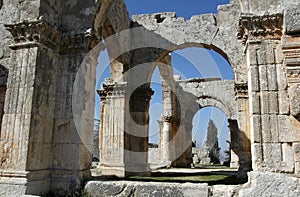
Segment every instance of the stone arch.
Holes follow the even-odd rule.
[[[189,21],[182,18],[176,18],[176,14],[171,12],[167,13],[151,14],[138,15],[133,17],[133,21],[167,40],[177,47],[183,45],[191,45],[191,43],[195,43],[202,44],[206,48],[215,50],[226,58],[234,68],[233,70],[239,70],[239,74],[235,76],[237,81],[247,81],[247,77],[246,68],[244,64],[243,47],[242,43],[236,39],[236,34],[231,32],[236,32],[237,22],[239,14],[236,10],[240,9],[239,5],[233,1],[232,4],[219,6],[218,14],[206,14],[193,16]],[[163,22],[159,23],[155,20],[158,14],[161,18],[165,18]],[[190,33],[186,33],[188,27],[193,27],[187,31]],[[171,30],[176,29],[176,32]]]
[[[219,109],[224,112],[225,115],[226,113],[227,118],[232,119],[233,113],[237,113],[235,112],[231,112],[231,111],[222,101],[217,99],[218,98],[203,97],[199,97],[201,98],[198,98],[197,102],[200,106],[200,108],[211,107],[215,107]]]

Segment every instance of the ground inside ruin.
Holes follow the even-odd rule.
[[[206,183],[211,186],[212,185],[219,185],[217,184],[226,185],[237,185],[246,183],[248,179],[246,178],[237,178],[238,171],[236,168],[232,168],[220,165],[199,165],[192,168],[168,168],[158,169],[151,172],[151,176],[130,176],[125,178],[121,178],[114,176],[102,176],[101,173],[97,172],[97,169],[93,169],[92,172],[93,180],[99,180],[103,181],[107,180],[109,181],[113,180],[118,181],[129,181],[152,182],[158,182],[181,183]]]

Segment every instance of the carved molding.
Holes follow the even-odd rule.
[[[241,15],[239,22],[237,37],[242,40],[243,44],[246,44],[247,40],[271,39],[280,39],[282,35],[283,18],[282,14],[276,14],[274,15],[255,16],[249,15]]]
[[[283,46],[282,46],[284,58],[284,63],[286,67],[286,71],[288,83],[300,84],[300,37],[294,36],[284,36],[282,40],[283,40]]]

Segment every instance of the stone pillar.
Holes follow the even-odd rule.
[[[151,97],[154,92],[147,84],[139,86],[133,92],[129,91],[126,93],[129,99],[128,111],[126,110],[127,113],[126,118],[127,126],[125,134],[125,162],[126,176],[133,175],[138,175],[145,176],[150,175],[150,169],[148,165],[148,149],[149,127],[149,106]]]
[[[247,57],[248,75],[249,105],[251,141],[252,166],[255,171],[267,171],[292,173],[294,171],[293,158],[293,153],[291,143],[295,139],[290,132],[290,122],[286,75],[283,60],[281,45],[283,18],[282,14],[273,14],[275,15],[254,16],[242,15],[240,21],[239,36],[246,46],[245,49]]]
[[[55,101],[54,95],[56,88],[56,68],[58,57],[54,51],[60,46],[60,33],[55,30],[43,21],[34,21],[30,22],[7,25],[6,26],[13,36],[14,40],[11,46],[10,68],[7,87],[4,112],[1,132],[0,147],[0,158],[1,162],[0,167],[0,190],[18,195],[31,194],[39,194],[44,195],[51,190],[51,172],[53,156],[52,153],[52,142],[54,117]]]
[[[95,82],[92,75],[96,73],[92,71],[96,64],[84,64],[85,71],[79,69],[89,48],[89,41],[91,37],[87,34],[65,35],[42,19],[40,20],[9,25],[5,26],[12,34],[14,38],[10,60],[11,70],[9,74],[9,80],[7,91],[0,144],[1,154],[0,177],[1,187],[6,187],[8,191],[18,195],[29,194],[45,195],[50,191],[56,195],[64,195],[75,192],[80,189],[82,181],[90,175],[89,168],[91,160],[91,153],[88,146],[92,145],[94,106],[93,100],[94,96],[90,97],[82,92],[94,92]],[[84,77],[76,81],[76,76],[78,71]],[[76,85],[80,92],[73,91]]]
[[[229,120],[229,124],[231,136],[231,140],[233,144],[233,149],[232,147],[233,152],[237,155],[238,159],[238,177],[242,178],[246,177],[248,172],[252,170],[251,155],[250,131],[249,119],[249,104],[248,87],[247,83],[235,83],[235,92],[236,100],[238,111],[237,116],[237,120]],[[232,156],[233,159],[237,157]]]

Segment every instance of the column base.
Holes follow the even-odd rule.
[[[4,171],[0,171],[0,196],[20,196],[28,194],[29,195],[46,195],[49,193],[50,189],[51,182],[49,177],[49,171],[47,170],[30,172],[24,171],[2,170]]]
[[[116,176],[122,178],[126,176],[126,174],[125,167],[123,166],[115,167],[117,166],[106,166],[100,165],[99,167],[99,171],[101,171],[101,175],[104,176]]]
[[[76,192],[80,192],[82,185],[83,182],[87,180],[91,177],[91,173],[90,169],[86,169],[82,170],[75,170],[77,171],[69,170],[55,170],[51,172],[51,196],[73,196]]]

